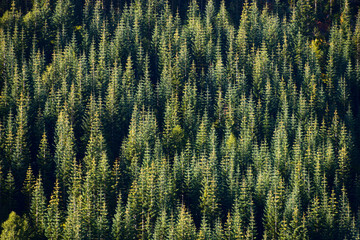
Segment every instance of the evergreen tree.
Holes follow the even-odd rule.
[[[196,229],[195,227],[191,216],[183,204],[179,209],[179,211],[177,223],[175,227],[175,239],[196,239]]]
[[[14,176],[11,170],[12,169],[10,169],[7,174],[5,181],[4,188],[4,193],[3,193],[5,197],[5,211],[7,212],[12,209],[13,209],[14,205],[15,195],[15,191],[16,189]]]
[[[14,138],[14,148],[12,157],[12,161],[11,165],[13,169],[21,173],[25,171],[25,167],[29,161],[29,150],[27,140],[28,135],[27,115],[28,105],[28,101],[26,97],[22,92],[20,95],[17,112],[16,121],[16,134]]]
[[[36,235],[36,236],[41,238],[43,236],[45,228],[45,221],[46,203],[46,199],[44,195],[44,190],[42,184],[42,179],[40,174],[36,181],[32,195],[32,198],[30,208],[31,219],[33,222],[35,227]]]
[[[158,218],[154,227],[154,233],[153,238],[157,240],[162,240],[167,239],[167,238],[169,235],[169,226],[167,213],[164,209],[160,214]]]
[[[82,214],[83,208],[82,201],[83,197],[81,192],[82,176],[81,170],[81,166],[78,166],[75,161],[73,164],[72,180],[72,184],[69,195],[69,199],[68,201],[65,221],[63,233],[64,238],[69,239],[82,239],[84,236],[84,232],[85,228]]]
[[[31,166],[29,166],[27,171],[26,173],[26,177],[23,186],[23,192],[26,197],[26,206],[29,206],[32,195],[35,185],[35,178],[33,174],[33,172]]]
[[[52,194],[49,201],[49,204],[46,211],[45,220],[46,224],[45,225],[45,236],[50,239],[60,239],[62,235],[62,221],[63,221],[60,202],[61,197],[60,194],[60,189],[59,185],[58,180],[56,180]]]
[[[49,190],[50,180],[52,180],[53,171],[54,167],[54,161],[52,161],[51,156],[50,149],[46,133],[44,130],[40,143],[39,148],[37,156],[37,163],[39,167],[41,172],[43,173],[45,177],[44,182],[44,188],[45,190]]]
[[[114,217],[112,224],[112,237],[115,239],[124,239],[127,235],[126,236],[125,224],[125,220],[124,216],[125,212],[122,200],[121,194],[119,194],[118,199],[117,205]]]
[[[173,156],[179,148],[180,149],[181,149],[183,142],[184,132],[180,124],[179,115],[178,96],[176,95],[172,95],[172,97],[167,101],[165,109],[164,124],[164,145],[166,152],[170,155],[168,156]]]
[[[66,111],[62,110],[59,114],[56,126],[55,135],[55,150],[54,159],[56,166],[56,175],[59,180],[59,183],[64,186],[70,187],[73,167],[72,166],[75,157],[74,134],[73,129],[70,123],[68,115]]]
[[[276,238],[279,236],[281,225],[281,219],[283,207],[284,189],[283,183],[282,179],[279,179],[279,176],[275,173],[273,177],[273,187],[274,188],[269,191],[266,203],[265,211],[264,215],[265,234],[271,238]]]
[[[204,221],[208,221],[211,225],[215,220],[215,218],[217,214],[218,208],[217,198],[216,193],[217,188],[215,179],[212,175],[210,177],[208,173],[203,179],[202,183],[202,187],[200,199],[200,205],[204,217]]]

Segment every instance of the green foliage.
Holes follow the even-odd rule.
[[[21,217],[17,215],[13,210],[9,215],[8,219],[4,222],[2,224],[2,229],[0,237],[0,239],[4,240],[8,240],[13,239],[11,240],[28,238],[29,236],[30,230],[30,226],[28,221],[26,217]]]
[[[118,198],[118,200],[116,210],[113,221],[112,228],[112,237],[115,239],[125,239],[127,235],[125,227],[126,225],[125,219],[124,217],[125,213],[123,203],[121,197],[121,193]]]
[[[56,1],[55,11],[53,17],[53,21],[54,25],[60,27],[64,27],[68,28],[71,27],[74,15],[73,10],[73,6],[70,0],[60,0]]]
[[[179,208],[179,212],[176,226],[175,227],[175,239],[187,239],[191,240],[192,239],[196,239],[196,230],[191,216],[185,207],[183,205]]]
[[[287,1],[193,0],[176,1],[152,0],[119,1],[101,0],[92,1],[56,0],[16,0],[0,2],[0,222],[4,221],[1,238],[99,239],[359,239],[359,185],[357,180],[359,174],[360,132],[357,128],[360,111],[360,27],[359,2],[346,0]],[[18,217],[12,211],[26,215]]]
[[[55,162],[57,171],[56,170],[56,175],[60,180],[63,185],[69,186],[71,179],[72,164],[75,157],[74,146],[74,135],[72,126],[70,125],[69,118],[66,111],[61,111],[58,116],[58,120],[56,125],[55,140],[56,147],[54,157]]]
[[[44,192],[42,184],[42,181],[41,174],[37,179],[32,193],[32,197],[31,201],[30,210],[31,219],[35,227],[36,231],[36,236],[40,237],[43,236],[45,227],[45,221],[46,199],[44,195]]]
[[[53,192],[50,198],[48,207],[47,208],[45,218],[45,236],[50,239],[60,239],[62,235],[62,224],[63,218],[62,213],[60,207],[60,200],[61,198],[60,193],[60,189],[59,184],[57,179],[54,186]]]

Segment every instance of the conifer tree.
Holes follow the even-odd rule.
[[[123,123],[127,126],[129,119],[130,121],[130,114],[133,107],[133,103],[135,92],[135,86],[137,86],[137,82],[134,81],[135,77],[135,73],[134,73],[132,60],[131,56],[128,56],[125,68],[125,70],[122,77],[121,90],[121,100],[120,98],[121,106],[121,115],[123,119]]]
[[[10,169],[7,174],[5,181],[4,187],[4,191],[3,196],[5,196],[5,210],[8,211],[12,209],[13,209],[14,205],[15,193],[15,181],[14,176],[11,170],[12,169]]]
[[[196,229],[191,216],[184,205],[183,204],[180,208],[179,206],[179,211],[177,223],[175,227],[175,239],[196,239]]]
[[[36,181],[32,195],[30,210],[31,217],[35,227],[36,235],[36,236],[40,237],[43,236],[45,228],[45,221],[46,203],[46,199],[44,195],[44,190],[42,184],[42,180],[41,175],[39,175]]]
[[[100,187],[100,189],[98,194],[97,205],[97,216],[96,220],[97,224],[96,229],[96,237],[99,239],[105,239],[109,237],[109,230],[108,213],[105,196],[104,193]]]
[[[95,166],[102,164],[101,168],[108,168],[108,163],[106,147],[106,143],[102,133],[102,127],[100,117],[101,111],[98,103],[97,105],[92,98],[93,103],[90,103],[91,107],[89,117],[89,121],[90,127],[89,132],[89,140],[86,147],[85,158],[84,156],[85,171],[89,171],[92,166],[94,160]],[[106,179],[103,180],[107,181]]]
[[[12,157],[12,161],[11,165],[16,172],[19,171],[20,174],[25,171],[25,168],[29,160],[29,148],[27,140],[28,138],[28,122],[27,116],[28,104],[28,100],[26,96],[22,92],[20,95],[17,112],[16,119],[16,134],[14,138],[14,148]]]
[[[295,13],[297,15],[299,24],[299,29],[304,35],[308,35],[312,33],[315,19],[314,16],[314,10],[309,0],[302,0],[297,2]]]
[[[70,123],[68,115],[66,111],[62,110],[59,114],[56,126],[55,135],[55,150],[54,159],[56,166],[56,175],[59,180],[59,183],[64,186],[70,187],[71,182],[70,182],[72,174],[73,167],[72,165],[75,158],[74,134],[73,129]]]
[[[69,199],[68,201],[65,221],[64,225],[63,234],[64,238],[69,239],[82,239],[84,236],[84,232],[85,228],[82,215],[83,207],[82,200],[83,198],[81,189],[82,179],[81,166],[77,165],[74,160],[73,165],[72,178],[72,184],[69,195]]]
[[[279,175],[275,173],[274,172],[273,181],[273,188],[269,191],[266,203],[264,217],[265,234],[271,238],[276,238],[279,236],[281,225],[281,219],[283,207],[284,189],[283,183],[282,179],[279,179]]]
[[[54,161],[52,161],[50,153],[50,149],[46,133],[44,130],[40,143],[39,148],[37,156],[37,163],[39,167],[41,172],[43,173],[45,177],[44,182],[44,187],[45,191],[50,189],[49,188],[49,184],[50,180],[52,180],[51,176],[53,175],[54,163]]]
[[[45,225],[45,236],[50,239],[60,239],[62,235],[62,226],[63,218],[61,210],[60,200],[61,198],[60,193],[60,189],[59,184],[57,179],[56,179],[52,195],[51,196],[49,202],[49,204],[46,211],[45,220],[46,224]]]
[[[197,238],[198,240],[202,240],[211,238],[211,230],[208,225],[208,223],[207,223],[205,218],[203,217],[201,222],[201,226],[199,231],[198,234]]]
[[[26,177],[24,181],[23,188],[23,192],[26,197],[26,206],[29,206],[32,196],[36,181],[35,180],[31,166],[29,166],[27,171],[26,173]]]
[[[157,219],[157,220],[154,227],[154,236],[153,234],[154,239],[158,240],[162,240],[167,239],[167,238],[169,235],[169,227],[168,218],[167,214],[165,210],[162,210],[162,211]]]
[[[344,185],[343,184],[341,191],[341,195],[339,201],[339,233],[338,233],[340,237],[346,238],[350,236],[351,217],[351,210],[349,204],[346,190]]]
[[[169,156],[173,156],[183,143],[184,132],[180,124],[179,113],[179,109],[178,96],[176,95],[172,95],[171,99],[168,100],[166,104],[164,120],[164,145],[169,155]]]
[[[7,124],[5,132],[4,151],[5,162],[4,163],[5,166],[11,166],[11,161],[14,149],[14,128],[12,111],[10,110],[8,117]]]
[[[349,161],[350,161],[348,153],[349,149],[349,140],[347,136],[347,131],[344,125],[341,126],[340,139],[338,157],[338,162],[339,166],[338,171],[338,176],[340,179],[340,184],[347,184],[349,175]]]
[[[215,177],[210,175],[211,174],[205,174],[205,175],[202,182],[202,186],[200,200],[200,206],[202,210],[203,216],[206,219],[203,221],[207,221],[212,225],[215,220],[215,216],[217,215],[218,209],[217,197],[216,195],[217,189]]]
[[[119,194],[117,204],[115,214],[112,223],[112,228],[111,233],[112,231],[112,237],[115,239],[124,239],[126,235],[125,224],[125,217],[124,219],[125,212],[122,200],[121,194]]]

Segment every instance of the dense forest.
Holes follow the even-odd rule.
[[[155,0],[112,1],[108,0],[2,0],[0,6],[0,239],[244,239],[360,239],[360,0],[291,0],[287,1]]]

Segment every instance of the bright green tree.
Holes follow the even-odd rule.
[[[62,235],[62,229],[63,219],[60,202],[61,197],[60,194],[60,189],[58,181],[56,179],[53,191],[50,198],[48,206],[46,211],[45,220],[46,224],[45,225],[45,236],[50,239],[60,239]]]
[[[72,165],[75,157],[75,142],[73,128],[70,123],[68,115],[66,111],[62,110],[59,114],[56,126],[55,133],[55,152],[54,159],[56,166],[56,175],[59,180],[59,184],[63,186],[70,187],[73,167]]]
[[[26,217],[21,217],[17,215],[13,210],[9,215],[8,219],[6,221],[2,223],[2,229],[0,237],[1,240],[9,240],[24,239],[29,237],[30,229],[30,225]]]
[[[41,175],[39,175],[36,181],[33,192],[32,193],[32,197],[30,206],[30,210],[31,220],[33,221],[36,233],[36,236],[40,237],[43,236],[45,228],[45,222],[46,204],[46,200],[42,183],[42,179]]]

